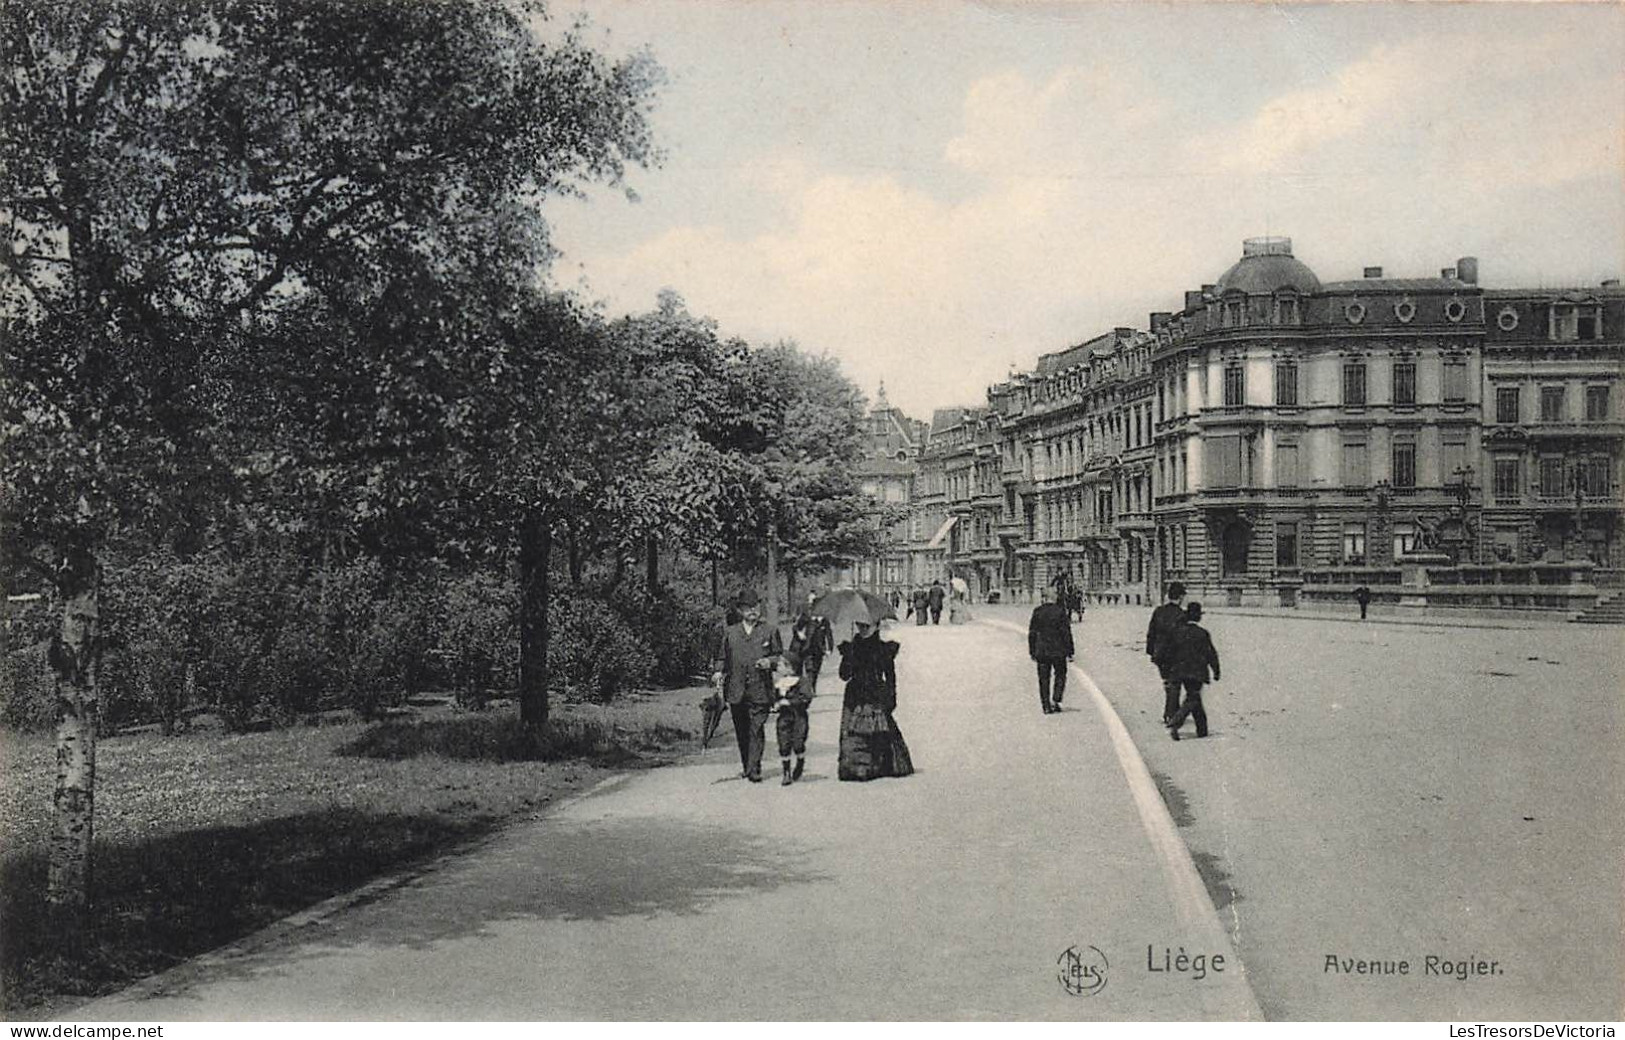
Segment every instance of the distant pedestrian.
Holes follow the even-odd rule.
[[[1355,589],[1353,595],[1359,607],[1360,613],[1360,618],[1363,620],[1367,618],[1368,606],[1371,599],[1371,593],[1368,587],[1362,585]]]
[[[922,626],[928,623],[928,605],[929,599],[927,591],[922,586],[915,589],[911,598],[911,612],[914,616],[916,625]]]
[[[776,735],[782,770],[781,786],[787,786],[800,779],[804,771],[806,746],[809,727],[808,709],[815,692],[815,681],[807,681],[806,662],[790,649],[780,659],[775,668],[774,688],[776,699],[774,707],[777,712]]]
[[[774,700],[770,672],[782,650],[782,643],[777,627],[762,623],[758,602],[754,594],[747,592],[738,599],[741,621],[726,628],[713,661],[713,683],[721,692],[731,711],[741,759],[741,776],[753,782],[760,782],[766,720]]]
[[[1155,609],[1150,620],[1145,639],[1146,652],[1158,669],[1164,692],[1164,709],[1162,720],[1165,726],[1179,708],[1180,684],[1171,675],[1167,666],[1167,657],[1172,648],[1171,634],[1185,622],[1184,602],[1186,591],[1182,583],[1174,580],[1166,589],[1167,601]]]
[[[1169,655],[1169,669],[1184,689],[1184,702],[1167,722],[1171,738],[1178,742],[1180,728],[1187,717],[1195,718],[1197,738],[1208,736],[1208,721],[1202,700],[1202,689],[1209,680],[1216,682],[1220,680],[1220,661],[1210,635],[1199,623],[1202,617],[1201,603],[1192,602],[1185,610],[1185,623],[1173,632],[1172,649]]]
[[[894,611],[900,607],[902,603],[902,597],[897,589],[894,588],[889,591],[887,599]]]
[[[940,619],[945,600],[945,591],[940,581],[934,581],[927,595],[932,625],[940,624]]]
[[[1046,588],[1041,592],[1042,602],[1033,612],[1029,622],[1028,636],[1030,657],[1036,662],[1039,694],[1043,714],[1060,712],[1066,684],[1067,664],[1074,656],[1075,649],[1068,613],[1057,603],[1054,589]]]

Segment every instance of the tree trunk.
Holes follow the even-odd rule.
[[[521,723],[534,746],[538,746],[548,720],[548,646],[549,564],[551,552],[552,532],[547,514],[538,511],[526,516],[520,535],[519,559],[520,603],[520,637],[519,692]]]
[[[787,615],[796,613],[796,606],[794,594],[794,572],[787,569],[785,574],[786,590],[785,610]]]
[[[718,605],[719,599],[719,565],[715,558],[710,561],[710,603],[714,606]]]
[[[659,545],[657,536],[651,535],[646,538],[646,587],[648,595],[652,598],[658,595],[659,572]]]
[[[99,712],[96,666],[99,655],[99,562],[93,549],[81,540],[67,551],[59,576],[58,587],[62,600],[59,628],[51,648],[51,661],[55,674],[57,698],[56,778],[53,798],[54,818],[49,857],[47,899],[55,911],[69,919],[83,913],[91,899],[95,754]]]
[[[579,589],[582,577],[582,561],[576,524],[573,520],[568,527],[568,555],[570,580],[572,589]]]
[[[769,623],[776,623],[778,618],[777,599],[777,573],[778,555],[776,525],[771,523],[768,526],[766,542],[766,563],[765,600],[762,606],[764,619]]]

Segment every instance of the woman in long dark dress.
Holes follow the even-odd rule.
[[[902,777],[914,772],[909,752],[893,716],[896,705],[895,658],[900,646],[894,642],[882,641],[878,631],[871,625],[859,623],[852,639],[839,645],[841,660],[838,674],[845,682],[838,760],[838,779],[864,781],[880,777]]]

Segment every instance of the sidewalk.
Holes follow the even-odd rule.
[[[637,1020],[1230,1019],[1258,1017],[1256,1001],[1195,875],[1155,793],[1125,781],[1121,726],[1112,727],[1077,675],[1063,715],[1041,715],[1022,638],[1007,628],[900,626],[900,721],[914,754],[916,775],[861,784],[835,781],[840,683],[827,674],[814,707],[808,776],[790,788],[739,781],[731,733],[689,764],[637,775],[380,895],[241,953],[86,1006],[75,1018],[124,1020],[359,1019]],[[1070,949],[1092,962],[1102,954],[1105,986],[1093,995],[1074,995],[1062,983]],[[1147,970],[1148,946],[1156,969],[1163,953],[1226,957],[1223,972]]]

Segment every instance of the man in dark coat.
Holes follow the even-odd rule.
[[[747,591],[739,600],[741,621],[726,628],[713,661],[713,684],[719,688],[731,711],[742,764],[741,776],[760,783],[765,724],[775,697],[772,687],[771,670],[777,657],[783,652],[782,641],[777,628],[762,622],[756,597]]]
[[[1203,687],[1209,679],[1216,682],[1220,677],[1220,661],[1210,635],[1199,623],[1202,617],[1201,604],[1192,602],[1185,611],[1186,622],[1174,631],[1171,638],[1172,647],[1167,657],[1169,670],[1184,688],[1185,701],[1167,722],[1172,740],[1178,741],[1180,728],[1187,716],[1195,718],[1197,738],[1205,737],[1208,733],[1207,718],[1201,697]]]
[[[1044,588],[1042,592],[1042,602],[1033,612],[1030,618],[1028,636],[1030,657],[1036,662],[1040,700],[1043,712],[1048,714],[1060,712],[1066,683],[1067,663],[1073,656],[1075,651],[1069,615],[1057,602],[1053,588]],[[1053,675],[1053,699],[1051,693],[1051,681]]]
[[[813,606],[818,598],[818,594],[810,592],[805,605],[792,624],[790,650],[799,664],[799,676],[807,685],[806,693],[809,698],[815,695],[818,679],[825,654],[834,650],[833,631],[827,618],[813,613]]]
[[[928,594],[922,585],[915,589],[911,598],[911,611],[918,627],[927,624],[928,618]]]
[[[1184,601],[1186,590],[1181,582],[1173,581],[1167,587],[1167,601],[1155,609],[1149,623],[1145,639],[1146,652],[1158,669],[1163,686],[1165,701],[1162,719],[1165,725],[1179,708],[1180,684],[1167,669],[1166,658],[1172,647],[1172,634],[1185,623]]]
[[[1371,594],[1369,588],[1363,585],[1355,589],[1353,595],[1359,607],[1360,613],[1360,618],[1363,620],[1367,618],[1368,607],[1371,599]]]
[[[928,593],[928,602],[932,624],[940,624],[940,619],[945,599],[945,593],[940,581],[934,581]]]

